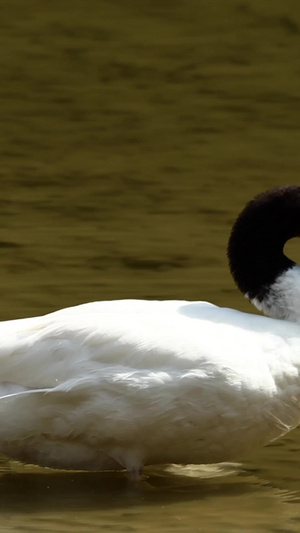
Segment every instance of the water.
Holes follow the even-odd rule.
[[[44,313],[61,307],[97,299],[136,297],[203,299],[253,312],[236,290],[227,269],[226,244],[232,222],[241,208],[253,195],[272,186],[299,182],[300,75],[299,64],[300,19],[298,0],[250,1],[199,2],[195,0],[93,1],[65,3],[42,0],[28,4],[26,0],[1,1],[0,95],[1,115],[1,179],[0,220],[1,320]],[[286,532],[299,531],[300,511],[300,477],[298,469],[300,434],[298,429],[284,439],[235,464],[206,467],[171,467],[146,469],[147,479],[138,487],[130,486],[123,474],[58,473],[2,461],[0,483],[1,531],[121,531],[201,531]],[[289,252],[297,259],[296,245],[289,245]]]

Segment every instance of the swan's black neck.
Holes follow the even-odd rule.
[[[231,272],[236,284],[243,293],[252,300],[262,301],[266,296],[280,275],[295,266],[295,263],[285,256],[283,251],[285,243],[290,239],[300,235],[300,186],[288,186],[274,189],[255,197],[252,201],[248,203],[237,219],[232,230],[228,245],[228,255]]]

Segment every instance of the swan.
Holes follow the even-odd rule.
[[[127,470],[132,477],[139,477],[145,465],[172,463],[213,463],[234,460],[278,438],[300,424],[300,267],[285,256],[283,250],[285,241],[300,234],[300,186],[288,186],[270,190],[254,198],[243,210],[233,226],[228,245],[229,264],[235,282],[244,295],[260,310],[269,316],[247,314],[234,309],[222,308],[207,302],[126,300],[94,302],[60,310],[44,316],[0,322],[0,451],[9,457],[27,463],[55,468],[87,470]]]

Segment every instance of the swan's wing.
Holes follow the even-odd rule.
[[[21,388],[11,393],[34,390],[49,389],[69,391],[73,389],[112,381],[131,376],[133,383],[136,376],[146,383],[156,376],[159,381],[161,375],[175,375],[195,369],[205,375],[222,374],[237,374],[246,377],[259,375],[257,369],[268,363],[268,355],[277,349],[278,343],[284,344],[283,338],[276,339],[274,334],[280,327],[280,321],[219,308],[206,303],[170,302],[116,302],[90,304],[60,311],[44,317],[0,323],[0,393],[9,385]],[[292,335],[294,326],[284,322],[285,332],[290,329]],[[263,344],[260,338],[263,331]]]
[[[44,317],[4,322],[0,323],[0,395],[5,395],[5,389],[8,385],[29,389],[42,389],[55,388],[70,380],[98,375],[98,378],[112,372],[131,372],[139,369],[156,370],[165,367],[176,368],[176,358],[184,359],[190,347],[189,332],[195,331],[195,322],[188,317],[177,313],[179,302],[114,301],[89,304],[59,311]],[[203,304],[205,308],[213,306]]]

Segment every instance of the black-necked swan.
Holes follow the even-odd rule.
[[[238,287],[255,305],[273,318],[243,313],[233,309],[221,308],[206,302],[121,300],[90,303],[62,310],[40,317],[2,322],[0,326],[0,451],[11,457],[22,461],[56,468],[93,470],[127,469],[132,476],[138,476],[144,465],[171,463],[207,463],[233,460],[279,437],[298,425],[300,420],[300,268],[283,254],[283,246],[288,239],[300,234],[300,185],[274,189],[258,196],[247,205],[235,223],[229,240],[228,253],[231,270]]]

